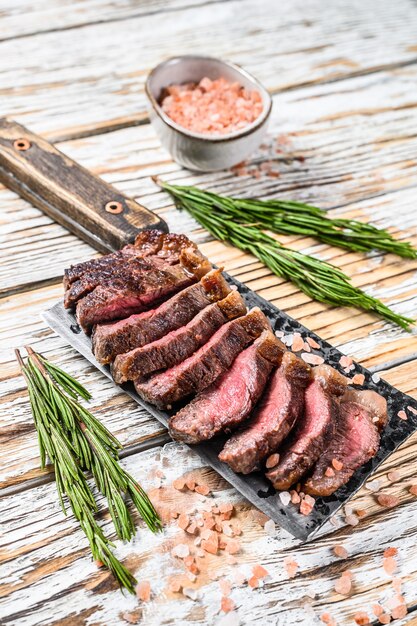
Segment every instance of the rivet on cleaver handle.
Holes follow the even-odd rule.
[[[132,241],[140,230],[157,228],[167,232],[168,228],[163,220],[131,199],[126,197],[113,187],[72,160],[45,140],[11,120],[0,119],[0,181],[39,209],[100,251],[108,251],[115,250]]]

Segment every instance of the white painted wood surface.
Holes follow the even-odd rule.
[[[350,216],[390,227],[392,231],[417,243],[415,193],[417,169],[416,152],[417,8],[412,0],[335,1],[324,5],[316,0],[253,1],[153,0],[146,2],[88,0],[84,2],[4,0],[0,4],[0,115],[7,114],[61,142],[60,149],[163,216],[173,229],[189,233],[215,262],[224,263],[231,273],[365,365],[381,370],[383,378],[417,398],[417,332],[410,335],[366,314],[346,309],[332,309],[311,301],[289,284],[279,280],[252,258],[212,240],[189,217],[174,210],[168,197],[156,189],[149,176],[157,173],[172,181],[199,184],[223,193],[304,199],[330,210],[332,215]],[[73,261],[89,258],[94,251],[9,191],[0,187],[0,486],[8,495],[0,498],[2,529],[0,540],[0,623],[14,626],[55,625],[64,626],[126,624],[135,619],[140,624],[250,625],[260,620],[269,625],[320,624],[319,615],[328,610],[341,626],[354,624],[353,615],[363,608],[372,618],[371,605],[394,595],[392,580],[382,569],[382,551],[391,545],[399,549],[397,574],[411,614],[395,623],[417,626],[416,498],[407,491],[416,480],[417,436],[412,437],[382,466],[377,476],[383,491],[400,496],[400,506],[382,510],[371,491],[362,488],[351,507],[366,512],[357,527],[327,525],[316,539],[303,546],[278,528],[270,537],[264,530],[254,510],[186,448],[172,444],[159,448],[160,425],[96,372],[46,327],[39,314],[60,297],[62,269]],[[22,381],[13,358],[13,348],[28,343],[76,375],[93,391],[95,412],[126,446],[152,446],[151,450],[138,453],[131,447],[123,463],[149,490],[164,518],[172,508],[200,510],[214,501],[234,501],[243,532],[237,565],[228,564],[224,555],[203,557],[197,581],[186,584],[197,589],[196,601],[168,591],[169,579],[178,573],[184,577],[184,566],[169,553],[175,543],[187,541],[175,521],[168,520],[163,533],[155,538],[141,526],[138,538],[128,546],[117,545],[118,555],[143,579],[151,580],[152,598],[148,604],[121,595],[108,575],[92,565],[84,538],[70,517],[64,518],[58,508],[54,484],[35,485],[38,480],[51,480],[39,471],[36,441]],[[148,70],[167,56],[188,52],[209,53],[236,60],[261,79],[274,94],[274,111],[269,135],[281,151],[273,154],[280,178],[238,178],[229,172],[196,176],[178,167],[163,150],[147,120],[143,86]],[[417,315],[417,263],[377,254],[364,257],[295,237],[282,239],[296,248],[316,254],[342,267],[355,282],[406,315]],[[237,569],[249,574],[254,563],[261,563],[270,573],[262,588],[251,591],[245,583],[230,592],[237,609],[230,614],[219,613],[221,593],[218,582],[209,579],[209,571],[233,580]],[[214,490],[206,501],[191,494],[179,494],[169,484],[192,469]],[[334,592],[334,582],[346,568],[353,571],[353,591],[347,598]],[[301,565],[295,579],[288,580],[282,559],[292,555]],[[349,552],[348,561],[337,561],[330,548],[341,542]],[[254,163],[270,157],[265,149],[252,157]],[[395,469],[400,471],[394,482],[386,476]],[[160,486],[157,474],[161,468],[165,475]]]

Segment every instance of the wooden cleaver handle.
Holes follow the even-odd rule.
[[[153,227],[168,232],[167,224],[156,215],[123,194],[72,160],[45,140],[13,121],[2,118],[0,122],[0,182],[11,189],[98,250],[105,252],[115,250],[134,240],[139,231]]]

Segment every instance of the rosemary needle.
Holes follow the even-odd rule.
[[[397,241],[385,230],[351,220],[332,220],[326,217],[321,209],[298,202],[249,200],[221,196],[193,187],[172,185],[158,179],[153,180],[172,196],[178,208],[187,210],[195,219],[215,237],[257,257],[275,274],[291,281],[312,299],[335,306],[351,306],[375,313],[407,330],[415,320],[396,313],[381,301],[367,294],[353,285],[350,280],[340,269],[329,263],[286,247],[265,231],[290,234],[307,234],[321,241],[356,251],[366,251],[376,248],[395,253],[403,257],[416,258],[417,252],[408,242]]]
[[[128,541],[134,536],[136,531],[133,519],[126,503],[126,497],[129,497],[147,525],[154,533],[161,528],[161,522],[152,504],[143,489],[118,463],[118,451],[121,446],[117,439],[84,407],[78,403],[77,397],[88,399],[92,396],[79,382],[27,346],[28,358],[26,365],[17,349],[16,356],[28,387],[30,401],[38,438],[42,468],[44,469],[47,455],[54,467],[58,495],[62,510],[66,514],[65,502],[67,501],[89,542],[93,558],[109,569],[122,587],[134,594],[136,579],[113,554],[114,545],[104,534],[95,517],[97,506],[93,493],[87,481],[85,471],[91,470],[97,487],[107,500],[110,515],[119,538]]]

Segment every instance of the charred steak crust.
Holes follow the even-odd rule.
[[[235,472],[247,474],[259,468],[263,460],[270,454],[276,450],[281,443],[288,435],[303,412],[304,404],[304,391],[310,381],[311,369],[304,361],[288,350],[284,353],[280,367],[273,373],[263,396],[248,424],[242,431],[238,432],[227,441],[219,456],[220,460],[228,464]]]
[[[266,329],[270,330],[270,325],[266,317],[258,308],[254,308],[247,315],[231,321],[224,325],[212,336],[208,342],[191,356],[181,363],[166,371],[155,375],[145,382],[135,382],[135,387],[139,395],[147,401],[161,408],[170,408],[176,402],[186,397],[199,392],[210,385],[224,373],[232,364],[237,355]]]
[[[379,447],[380,437],[376,423],[373,423],[371,413],[361,404],[351,401],[342,401],[339,410],[339,417],[334,436],[316,463],[312,476],[307,480],[303,489],[307,493],[320,496],[329,496],[348,481],[356,470],[376,454]],[[335,469],[333,465],[334,459],[340,463],[340,469]]]
[[[157,263],[153,262],[154,257],[142,258],[142,263],[149,263],[149,269],[129,278],[121,279],[117,278],[109,284],[100,285],[78,302],[76,313],[78,322],[86,333],[90,332],[93,326],[98,323],[124,318],[134,313],[138,313],[149,309],[198,280],[211,269],[210,262],[197,250],[183,249],[180,254],[180,263],[175,265],[165,264],[159,258]]]
[[[82,277],[86,273],[96,271],[100,269],[111,268],[116,264],[123,262],[130,257],[144,257],[157,254],[161,248],[166,235],[161,231],[152,229],[141,232],[136,238],[134,244],[128,244],[121,250],[93,259],[70,266],[70,268],[64,270],[64,277],[63,281],[65,289],[68,289],[71,284]],[[181,238],[182,241],[183,236],[176,236]],[[188,245],[193,245],[190,241]]]
[[[346,378],[330,366],[322,365],[313,370],[313,378],[305,393],[305,403],[304,418],[299,420],[296,427],[288,441],[284,445],[278,464],[267,472],[266,476],[278,490],[286,490],[301,479],[314,464],[333,437],[335,425],[337,419],[339,403],[338,398],[346,391]]]
[[[227,321],[246,314],[246,307],[241,296],[238,292],[232,291],[225,299],[207,306],[194,317],[187,325],[173,331],[158,340],[124,354],[119,354],[114,361],[112,368],[112,374],[116,383],[120,384],[128,380],[140,379],[154,372],[172,367],[188,358],[199,348],[206,343],[215,332]]]
[[[190,403],[170,419],[169,432],[174,439],[193,444],[212,438],[223,430],[229,430],[237,426],[246,419],[261,396],[273,367],[280,363],[285,347],[269,330],[265,330],[256,341],[238,355],[230,369],[222,375],[220,379],[197,395]]]
[[[108,364],[119,354],[127,353],[133,349],[158,340],[168,333],[186,325],[196,315],[206,307],[217,300],[225,298],[231,291],[220,270],[215,268],[202,277],[199,283],[186,288],[167,300],[156,309],[131,316],[121,321],[97,325],[93,331],[92,340],[93,351],[99,363]]]

